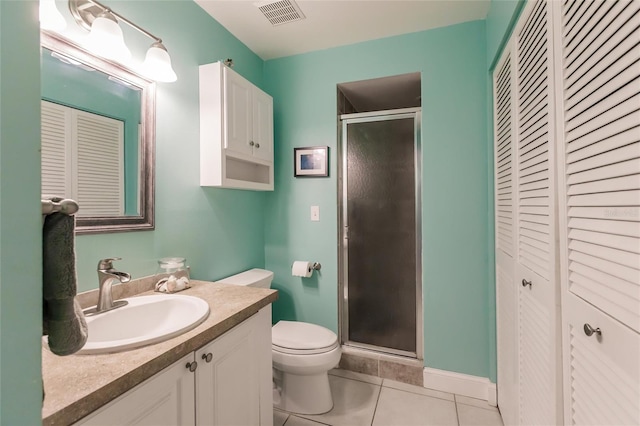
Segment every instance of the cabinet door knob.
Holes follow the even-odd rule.
[[[256,148],[260,148],[260,144],[258,143],[256,143],[255,146]]]
[[[527,280],[523,278],[522,281],[522,286],[524,287],[529,286],[531,289],[532,285],[532,281],[527,281]]]
[[[197,362],[195,361],[191,362],[188,362],[186,365],[187,369],[191,372],[195,372],[197,368]]]
[[[584,329],[584,333],[588,336],[593,336],[591,335],[596,334],[597,336],[601,336],[602,334],[600,328],[593,328],[590,324],[586,323],[585,322],[583,329]]]
[[[254,141],[250,141],[249,144],[250,146],[254,146],[255,145]]]
[[[206,362],[209,363],[212,361],[212,357],[213,357],[212,353],[205,353],[207,354],[203,354],[201,358]]]

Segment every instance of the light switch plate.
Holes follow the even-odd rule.
[[[320,221],[320,219],[319,206],[311,206],[311,221]]]

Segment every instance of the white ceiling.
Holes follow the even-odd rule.
[[[233,0],[195,0],[202,8],[259,56],[265,60],[397,35],[421,31],[485,18],[489,8],[490,0],[415,0],[411,1],[397,0],[302,0],[296,1],[307,19],[300,20],[277,26],[273,26],[256,6],[259,1]]]

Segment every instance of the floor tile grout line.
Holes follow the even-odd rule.
[[[377,410],[380,399],[383,386],[382,387],[382,383],[379,387],[379,390],[378,394],[374,408],[373,415],[371,419],[371,426],[373,426],[373,424]]]
[[[339,375],[329,373],[329,375],[336,377],[338,377],[344,379],[358,381],[364,383],[371,384],[377,386],[381,386],[382,384],[382,380],[385,380],[381,378],[381,383],[375,383],[354,377],[347,377]],[[364,373],[358,373],[361,374],[366,374]],[[370,376],[373,377],[378,377],[376,376]]]
[[[498,407],[489,406],[487,407],[483,407],[475,405],[469,404],[462,402],[457,402],[456,400],[456,404],[459,404],[464,405],[470,407],[486,410],[486,411],[497,412],[499,413],[499,411]]]
[[[463,395],[454,394],[453,393],[456,404],[460,404],[471,407],[478,408],[490,411],[498,411],[499,414],[499,409],[496,405],[495,407],[488,404],[488,402],[486,403],[487,407],[484,407],[463,402],[462,401],[458,401],[458,397]],[[466,397],[472,399],[478,399],[476,398]],[[483,401],[485,400],[479,399],[477,400],[479,401]]]
[[[456,421],[458,426],[460,426],[460,420],[458,410],[458,404],[456,400],[455,399],[455,393],[454,395],[454,401],[456,416]]]
[[[416,395],[433,398],[445,401],[452,402],[456,403],[455,398],[455,394],[450,394],[454,396],[454,400],[448,399],[442,397],[431,395],[426,395],[418,392],[414,392],[403,389],[393,388],[395,387],[384,386],[384,387],[398,391],[408,393],[412,393],[410,394]],[[424,388],[427,389],[429,388]]]
[[[371,381],[367,381],[356,377],[346,377],[338,374],[328,373],[329,375],[346,379],[388,388],[418,395],[431,397],[447,401],[452,401],[449,399],[432,395],[426,395],[417,391],[413,391],[405,389],[399,389],[396,387],[385,385],[386,380],[393,381],[392,379],[384,378],[377,376],[369,375],[365,373],[353,372],[359,374],[367,375],[371,377],[375,377],[381,379],[381,383],[376,383]],[[415,385],[408,383],[395,381],[409,386],[415,386],[429,391],[447,393],[436,389],[427,388],[423,386]],[[454,401],[455,403],[455,394],[450,393],[450,395],[454,396]],[[464,405],[470,405],[469,403]],[[344,370],[347,371],[352,371],[350,370]]]
[[[307,420],[305,421],[310,421],[317,424],[325,426],[332,426],[331,424],[318,421],[304,417],[300,416],[297,416],[291,413],[283,425],[284,426],[286,426],[287,422],[293,417],[300,419]]]

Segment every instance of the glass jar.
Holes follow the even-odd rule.
[[[177,279],[184,277],[189,278],[189,269],[186,263],[186,258],[178,257],[169,257],[165,258],[158,259],[158,268],[155,275],[166,277],[174,276]]]

